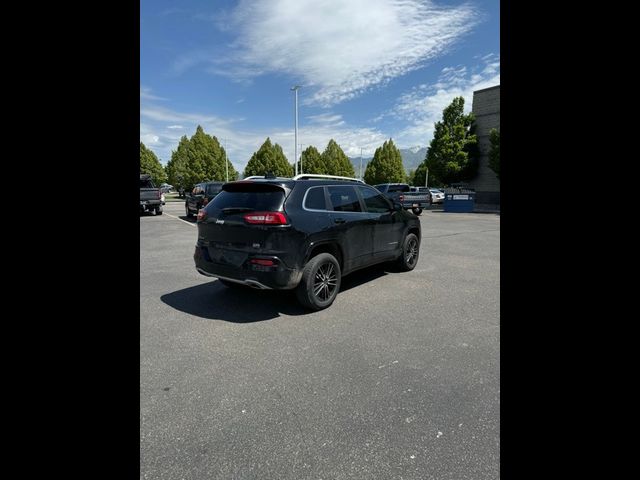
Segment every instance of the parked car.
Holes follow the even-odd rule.
[[[339,292],[342,277],[354,271],[377,263],[393,261],[401,271],[413,270],[418,262],[421,237],[420,219],[404,210],[401,204],[392,202],[374,188],[359,181],[338,180],[334,178],[315,178],[276,179],[266,178],[225,183],[220,194],[197,213],[197,240],[194,254],[195,268],[203,275],[216,278],[227,287],[247,286],[259,289],[294,289],[299,302],[309,309],[318,310],[330,307]]]
[[[404,208],[412,210],[415,215],[419,215],[422,213],[423,209],[429,207],[431,203],[430,192],[412,192],[410,187],[408,184],[400,183],[387,183],[385,184],[374,185],[379,191],[388,197],[391,201],[400,203]]]
[[[175,188],[171,185],[166,183],[164,183],[160,185],[160,188],[163,193],[169,193]]]
[[[144,174],[140,174],[140,213],[152,211],[157,215],[162,215],[163,211],[162,208],[163,203],[161,190],[154,185],[150,175]]]
[[[444,198],[445,196],[444,192],[439,189],[435,188],[430,188],[431,195],[432,199],[432,203],[437,204],[441,204],[444,202]]]
[[[185,208],[186,216],[190,217],[195,214],[218,194],[221,190],[225,182],[204,182],[196,185],[191,192],[186,195]]]

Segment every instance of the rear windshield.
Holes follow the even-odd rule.
[[[208,195],[212,195],[216,194],[220,192],[222,188],[222,184],[214,184],[210,185],[207,185],[206,190],[206,194]]]
[[[153,183],[150,179],[140,179],[140,188],[155,188],[155,187]]]
[[[284,190],[278,186],[265,184],[255,185],[257,184],[246,183],[248,184],[227,184],[226,188],[219,193],[206,207],[207,211],[218,209],[220,210],[228,208],[249,208],[255,211],[280,211],[284,202],[285,194]]]
[[[410,190],[409,186],[405,184],[406,185],[390,185],[388,191],[389,192],[395,192],[399,191],[402,192],[406,192],[410,191]]]

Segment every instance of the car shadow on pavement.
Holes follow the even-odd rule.
[[[315,313],[299,305],[294,291],[261,290],[249,288],[227,288],[218,281],[212,281],[166,294],[160,297],[161,301],[175,309],[194,316],[212,320],[220,320],[235,323],[250,323],[274,319],[283,315],[296,316]],[[373,266],[342,278],[341,293],[387,274],[384,266]]]
[[[192,287],[180,290],[161,296],[161,301],[173,308],[191,315],[212,320],[221,320],[236,323],[249,323],[273,319],[278,317],[282,314],[293,316],[309,313],[310,312],[298,304],[293,291],[280,291],[260,290],[249,288],[228,288],[215,280]]]

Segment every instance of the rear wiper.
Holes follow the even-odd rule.
[[[239,212],[252,211],[255,209],[248,207],[228,207],[222,209],[222,212],[226,213],[235,212]]]

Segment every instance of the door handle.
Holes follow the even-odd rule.
[[[334,221],[335,223],[340,224],[345,223],[346,220],[343,218],[335,218]]]

